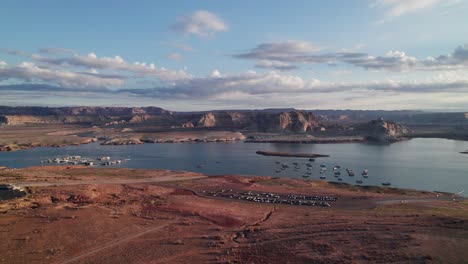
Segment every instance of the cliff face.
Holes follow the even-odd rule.
[[[248,126],[252,124],[252,113],[227,112],[220,112],[216,113],[207,113],[203,115],[196,123],[196,127],[215,127],[236,128],[243,128]]]
[[[382,142],[392,142],[396,141],[401,137],[411,132],[407,127],[403,126],[391,121],[386,121],[382,118],[371,121],[363,127],[367,134],[367,139],[371,141]]]
[[[145,107],[139,108],[135,107],[131,108],[125,107],[65,107],[59,108],[37,107],[0,107],[0,124],[7,125],[42,124],[78,124],[82,123],[93,124],[97,124],[114,122],[118,123],[120,122],[139,123],[146,122],[155,116],[170,115],[170,112],[158,107]]]
[[[208,113],[204,114],[196,123],[196,127],[243,128],[247,128],[267,132],[282,132],[280,131],[302,133],[310,131],[319,126],[319,124],[312,114],[302,111],[290,111],[292,112],[274,113],[236,112]]]
[[[287,131],[304,133],[303,132],[311,131],[319,125],[315,118],[312,114],[302,111],[292,111],[294,112],[281,113],[279,118],[280,120],[280,129]]]
[[[61,107],[57,108],[41,107],[12,107],[0,106],[0,115],[20,115],[43,116],[52,116],[56,115],[65,116],[131,116],[137,114],[148,114],[153,115],[170,114],[171,112],[158,107],[89,107]]]
[[[57,124],[61,123],[60,121],[54,118],[48,117],[37,116],[25,115],[6,115],[0,117],[0,124],[9,125],[13,125],[34,124]]]

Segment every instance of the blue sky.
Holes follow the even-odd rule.
[[[461,0],[393,0],[343,1],[71,1],[3,1],[0,10],[0,104],[7,105],[155,105],[177,110],[282,107],[352,109],[421,109],[445,111],[468,111],[468,44],[468,2]]]

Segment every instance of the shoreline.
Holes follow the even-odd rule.
[[[71,260],[96,263],[128,263],[132,258],[147,263],[157,258],[166,262],[186,262],[188,255],[193,263],[219,262],[230,263],[316,262],[329,263],[331,253],[341,259],[353,252],[365,257],[368,263],[380,262],[387,255],[386,262],[419,262],[422,258],[442,262],[449,255],[462,261],[468,257],[465,247],[467,234],[468,206],[466,198],[443,193],[384,187],[357,186],[299,179],[233,175],[210,176],[186,171],[77,168],[51,167],[30,167],[11,171],[0,171],[0,182],[14,182],[29,192],[23,197],[0,201],[2,236],[0,253],[5,262],[12,263],[20,262],[29,263],[42,259],[52,263],[67,263]],[[449,239],[454,243],[441,252],[433,249]],[[252,262],[252,248],[259,250],[256,259]],[[206,255],[207,244],[214,254]],[[273,257],[270,252],[281,252]],[[303,253],[309,254],[304,262]],[[303,245],[311,245],[306,251]]]
[[[60,181],[51,181],[47,180],[43,181],[37,180],[22,182],[15,179],[12,181],[4,181],[1,174],[13,171],[17,172],[20,171],[35,170],[44,171],[50,171],[85,170],[92,172],[118,171],[137,172],[144,174],[149,174],[163,172],[169,174],[176,174],[182,179],[184,178],[189,179],[194,176],[187,177],[183,175],[197,175],[193,178],[201,177],[206,178],[229,177],[247,179],[258,179],[256,178],[275,180],[287,180],[298,181],[306,183],[322,183],[339,188],[366,191],[373,191],[378,192],[388,190],[394,192],[415,192],[423,194],[427,194],[431,193],[460,198],[464,200],[468,200],[468,196],[461,195],[457,193],[453,192],[434,190],[428,190],[413,188],[375,185],[369,185],[355,184],[344,182],[330,181],[315,179],[307,179],[283,177],[268,175],[238,174],[216,174],[212,175],[197,171],[187,170],[153,169],[137,169],[122,167],[117,168],[101,167],[91,167],[80,165],[46,165],[42,166],[33,166],[20,168],[0,167],[0,185],[13,185],[25,192],[28,187],[41,186],[53,186],[60,183]],[[153,182],[145,180],[145,176],[133,182],[146,183]],[[69,185],[80,185],[85,183],[80,182],[76,182],[76,178],[73,179]],[[102,184],[104,183],[94,178],[94,182],[88,184]],[[123,184],[132,182],[123,180],[115,182]],[[319,154],[311,154],[314,155],[321,155]]]
[[[150,140],[145,138],[141,139],[141,143],[130,143],[127,141],[109,143],[105,140],[101,140],[94,138],[85,138],[81,141],[73,142],[68,142],[61,144],[41,142],[36,142],[20,144],[12,143],[0,146],[0,152],[11,152],[25,150],[40,147],[46,147],[57,148],[71,146],[77,146],[89,144],[99,141],[101,146],[112,146],[146,144],[166,144],[189,143],[225,143],[242,141],[244,143],[268,143],[291,144],[337,144],[360,143],[374,143],[376,142],[363,138],[344,139],[329,137],[331,138],[298,139],[253,139],[231,138],[208,138],[204,139],[196,138],[180,138],[174,137],[174,138],[155,140]],[[405,135],[405,137],[392,142],[384,142],[380,144],[389,144],[402,141],[421,138],[430,139],[443,139],[464,141],[468,141],[468,138],[460,136],[460,137],[449,136],[445,137],[441,136],[421,135],[415,136],[409,135]],[[464,154],[468,154],[468,150],[460,153]]]

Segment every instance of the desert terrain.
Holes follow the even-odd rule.
[[[217,142],[241,140],[258,143],[307,143],[312,144],[329,143],[374,142],[386,144],[410,138],[444,138],[468,140],[468,116],[464,113],[433,113],[398,111],[367,111],[339,110],[333,111],[317,110],[311,111],[291,109],[281,109],[191,112],[173,112],[156,107],[64,107],[58,108],[36,107],[8,107],[0,106],[0,151],[12,151],[41,146],[51,146],[56,147],[83,144],[98,141],[103,145],[128,145],[150,143]]]
[[[197,173],[160,170],[104,169],[60,166],[17,169],[0,169],[0,184],[11,184],[26,191],[27,195],[19,198],[0,201],[0,263],[242,263],[466,263],[468,243],[468,201],[450,194],[378,187],[354,186],[319,181],[266,177],[245,177],[233,175],[207,176]],[[326,196],[329,206],[313,206],[273,203],[274,198],[260,201],[259,197],[294,197],[292,199],[320,199]],[[238,199],[239,195],[250,195],[253,199]]]

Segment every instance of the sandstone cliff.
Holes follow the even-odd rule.
[[[291,112],[273,113],[251,112],[220,112],[203,114],[196,123],[196,127],[207,127],[230,128],[236,128],[240,129],[245,128],[267,132],[289,132],[302,133],[316,129],[319,125],[313,114],[303,111],[289,111]]]
[[[386,121],[382,118],[379,119],[370,121],[370,122],[360,128],[366,131],[368,140],[378,142],[393,142],[398,140],[411,132],[407,127],[403,126],[391,121]]]

